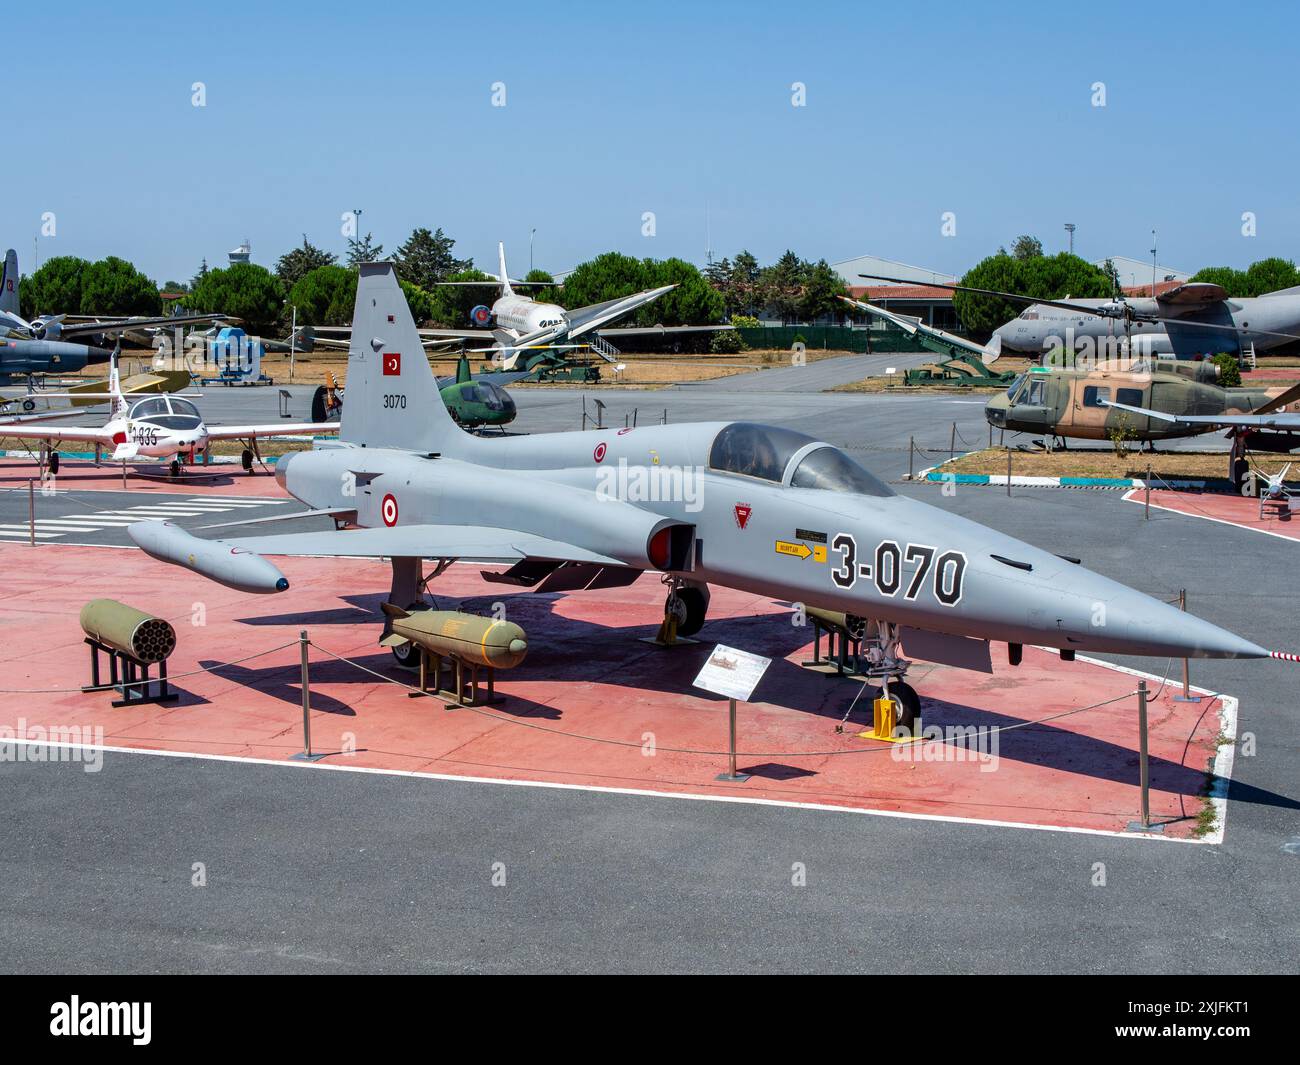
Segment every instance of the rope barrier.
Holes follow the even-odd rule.
[[[196,675],[215,673],[219,670],[233,666],[289,648],[299,646],[299,640],[293,641],[228,662],[222,663],[212,667],[201,667],[184,673],[172,675],[167,678],[169,683],[173,681]],[[57,694],[108,691],[119,690],[121,683],[95,686],[68,688],[56,688],[14,689],[0,688],[0,694]]]
[[[567,738],[611,746],[642,749],[645,743],[571,732],[492,712],[481,707],[457,705],[456,710],[464,709],[503,724],[511,724]],[[890,747],[846,750],[777,752],[736,752],[736,757],[777,759],[784,758],[806,758],[885,753],[895,749]],[[1108,705],[1136,695],[1135,689],[1111,698],[1042,718],[1004,726],[996,726],[986,730],[986,734],[1008,732],[1035,725],[1044,724]],[[387,676],[309,640],[309,644],[332,658],[395,686],[421,694],[428,694],[417,687]],[[672,747],[655,744],[655,751],[714,757],[729,757],[730,751]]]

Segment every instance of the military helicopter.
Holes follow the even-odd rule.
[[[1300,436],[1294,424],[1274,424],[1265,415],[1296,415],[1300,410],[1300,386],[1226,388],[1217,384],[1218,370],[1214,363],[1170,360],[1118,360],[1088,369],[1035,367],[1017,376],[1007,390],[992,397],[985,406],[986,419],[993,427],[1016,432],[1043,433],[1049,440],[1068,438],[1098,440],[1125,438],[1153,445],[1158,441],[1193,436],[1227,427],[1232,440],[1228,476],[1236,488],[1242,486],[1248,467],[1245,455],[1247,439],[1254,449],[1281,453],[1300,447]]]
[[[517,412],[514,402],[503,386],[528,376],[529,372],[500,372],[492,375],[493,380],[488,380],[486,375],[473,376],[467,355],[462,353],[458,361],[455,378],[438,378],[440,394],[453,420],[466,429],[476,429],[490,426],[502,429],[516,418]]]

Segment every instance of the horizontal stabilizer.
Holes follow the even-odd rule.
[[[1181,306],[1217,303],[1228,299],[1228,293],[1221,285],[1207,282],[1188,282],[1155,296],[1158,303]]]

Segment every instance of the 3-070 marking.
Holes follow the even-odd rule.
[[[877,590],[882,596],[893,597],[903,588],[904,562],[915,565],[903,595],[906,600],[915,600],[919,595],[929,574],[933,573],[933,593],[938,602],[949,607],[956,606],[962,596],[962,587],[967,560],[963,552],[949,551],[936,555],[937,548],[928,545],[908,543],[903,547],[893,540],[880,541],[874,552],[874,563],[859,563],[857,542],[850,533],[837,533],[831,543],[832,549],[840,553],[839,565],[830,572],[836,586],[845,589],[853,588],[858,579],[873,580]]]

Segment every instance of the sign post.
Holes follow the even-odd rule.
[[[737,701],[748,701],[771,662],[770,658],[755,655],[745,651],[718,644],[693,682],[694,686],[728,698],[729,707],[728,771],[715,777],[718,781],[741,782],[749,779],[749,774],[739,773],[737,767]]]

